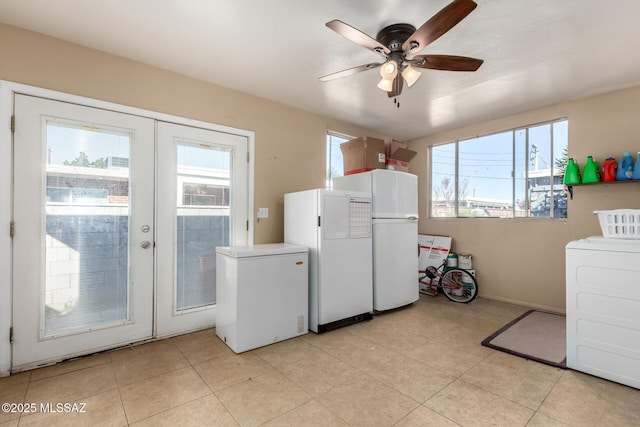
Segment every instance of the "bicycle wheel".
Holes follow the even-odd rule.
[[[478,287],[475,278],[466,270],[459,268],[449,268],[440,276],[439,284],[442,288],[444,294],[449,300],[460,303],[467,303],[473,300],[477,295]]]

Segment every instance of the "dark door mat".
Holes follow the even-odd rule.
[[[559,368],[566,369],[566,318],[562,315],[534,310],[530,310],[512,321],[482,341],[482,345]]]

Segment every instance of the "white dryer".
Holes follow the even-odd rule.
[[[633,387],[640,388],[640,240],[615,239],[600,237],[591,237],[568,243],[566,250],[567,367]]]

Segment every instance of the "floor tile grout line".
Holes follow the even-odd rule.
[[[536,410],[534,415],[539,413],[539,411],[542,407],[545,402],[549,397],[553,391],[558,385],[562,378],[566,375],[569,370],[570,369],[566,369],[560,374],[552,387],[551,387],[540,404]],[[546,416],[559,422],[562,422],[559,420],[557,420],[549,415],[543,414],[545,413],[540,412],[540,415]]]
[[[63,374],[45,378],[40,380],[32,381],[29,382],[27,390],[25,392],[25,397],[22,403],[27,403],[26,400],[27,395],[32,383],[36,384],[42,381],[50,380],[52,381],[57,378],[63,376],[67,374],[72,374],[106,365],[111,363],[101,363],[101,364],[88,367],[81,369],[68,372]],[[88,399],[110,391],[119,387],[113,366],[111,366],[110,370],[113,376],[114,382],[114,386],[100,391],[95,394],[85,395],[76,398],[77,401],[80,401],[84,399]],[[56,403],[75,403],[73,402],[62,402],[58,400]],[[33,401],[28,403],[34,403]]]
[[[110,357],[108,362],[104,362],[89,366],[82,367],[77,369],[74,369],[69,371],[58,373],[54,375],[33,380],[30,380],[30,382],[36,383],[65,375],[86,370],[109,363],[111,363]],[[66,361],[58,362],[58,364],[50,365],[50,367],[56,366],[60,364],[66,363]],[[46,369],[47,367],[43,368],[37,368],[30,372],[35,372],[40,369]],[[93,355],[82,356],[81,358],[94,356]]]
[[[316,398],[308,394],[306,395],[309,395],[310,399],[300,404],[299,404],[283,413],[276,415],[273,417],[259,424],[261,426],[266,424],[270,422],[295,410],[307,404],[312,401],[317,400]]]
[[[277,367],[270,364],[265,360],[256,352],[253,353],[266,363],[273,369],[310,397],[310,399],[305,402],[300,404],[284,413],[276,416],[271,419],[266,421],[259,425],[263,425],[279,417],[291,412],[300,407],[307,404],[312,401],[316,401],[317,402],[324,407],[334,415],[349,425],[349,423],[325,405],[315,396],[312,395],[303,389],[284,373],[280,371]],[[325,354],[326,354],[339,361],[348,365],[346,362],[342,361],[336,357],[328,354],[321,349],[314,346],[310,343],[307,343]],[[312,333],[311,331],[308,333]]]
[[[141,419],[135,421],[135,424],[145,420],[152,418],[161,414],[167,413],[197,401],[211,395],[203,395],[205,396],[200,396],[192,399],[174,407],[170,407],[159,412],[153,414]],[[215,398],[224,406],[213,392],[212,392],[211,396]],[[225,410],[233,417],[233,415],[228,411],[225,406]],[[131,424],[128,422],[129,426]]]
[[[533,416],[537,412],[520,404],[497,394],[467,381],[459,377],[457,378],[437,393],[436,393],[430,398],[425,401],[423,405],[428,409],[429,409],[448,419],[449,419],[446,415],[440,412],[436,409],[426,406],[427,402],[432,399],[447,388],[453,385],[455,382],[460,381],[472,386],[480,389],[489,394],[494,396],[498,399],[502,399],[521,407],[532,412],[531,417],[527,420],[527,424]]]
[[[31,384],[32,371],[29,372],[29,377],[26,383],[27,385],[25,388],[24,393],[22,399],[22,403],[26,403],[26,398],[28,394],[29,386],[30,388]],[[21,412],[18,417],[14,418],[14,420],[17,419],[18,421],[18,427],[20,424],[20,420],[22,419],[23,413]]]
[[[120,403],[125,419],[127,423],[126,425],[128,426],[131,424],[124,405],[124,400],[122,396],[122,391],[116,376],[116,381],[118,393],[118,395],[120,399]],[[111,358],[110,356],[109,358],[110,362],[108,363],[112,363]],[[114,376],[115,374],[115,369],[113,369],[113,365],[112,368],[114,371]]]
[[[485,391],[491,393],[511,402],[517,404],[530,410],[534,411],[536,414],[544,402],[556,386],[559,381],[564,374],[563,371],[554,382],[545,396],[537,406],[535,410],[524,405],[508,397],[499,395],[492,391],[487,389],[481,385],[477,385],[463,378],[470,370],[477,366],[484,361],[495,354],[501,354],[502,352],[492,349],[492,352],[489,354],[482,360],[472,367],[466,371],[458,378],[468,383],[480,388]],[[542,366],[549,366],[533,360],[525,359],[529,362]],[[511,355],[513,357],[520,358],[519,356]]]
[[[462,427],[462,425],[449,418],[442,414],[441,414],[434,410],[425,406],[424,404],[419,404],[419,406],[415,408],[395,423],[394,423],[392,427],[396,426],[416,411],[418,411],[421,407],[427,410],[432,411],[436,413],[455,425],[458,426]]]
[[[198,371],[192,363],[192,368],[194,371],[203,382],[212,394],[215,399],[220,403],[225,410],[240,427],[242,425],[238,419],[234,415],[219,397],[199,371]],[[242,384],[250,380],[250,378],[239,383],[232,385],[234,386],[240,384]],[[232,386],[224,388],[218,391],[225,390]],[[217,358],[222,357],[222,355],[217,357]],[[215,359],[208,359],[213,361]],[[203,361],[198,363],[205,363]]]
[[[368,371],[364,371],[353,365],[347,361],[342,359],[336,355],[328,352],[325,349],[315,346],[319,350],[332,357],[344,363],[362,373],[366,373]],[[361,336],[354,334],[352,335],[357,336],[358,336],[358,338],[364,339],[370,342],[375,346],[380,346],[395,353],[399,353],[394,349],[391,349]]]
[[[330,412],[339,419],[343,421],[348,425],[351,426],[351,423],[350,423],[332,410],[328,407],[320,400],[318,398],[314,397],[314,398],[316,401]]]
[[[175,368],[153,375],[149,376],[133,382],[124,384],[119,381],[117,374],[115,374],[115,368],[113,368],[116,381],[118,387],[126,387],[143,382],[148,380],[157,378],[167,374],[177,372],[177,371],[189,368],[195,370],[191,365],[186,365],[188,366],[183,366]]]

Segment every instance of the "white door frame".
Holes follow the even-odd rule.
[[[156,243],[155,320],[155,337],[160,338],[206,328],[216,323],[216,305],[207,305],[195,308],[178,310],[176,293],[178,281],[177,236],[178,205],[183,203],[178,191],[178,182],[177,148],[179,143],[212,150],[224,150],[230,153],[230,174],[227,178],[230,185],[230,203],[229,246],[246,245],[246,198],[243,191],[248,188],[246,168],[246,149],[247,141],[246,137],[157,121],[156,126],[157,149],[156,154],[156,228],[155,239]],[[209,210],[206,218],[213,213]]]
[[[247,137],[249,154],[248,173],[248,219],[247,242],[253,245],[254,177],[254,154],[255,136],[254,132],[142,109],[70,94],[7,81],[0,80],[0,377],[9,375],[11,366],[10,330],[12,323],[12,252],[11,238],[9,232],[12,213],[12,167],[12,143],[11,118],[13,111],[13,95],[19,93],[120,112],[178,124],[240,135]]]

